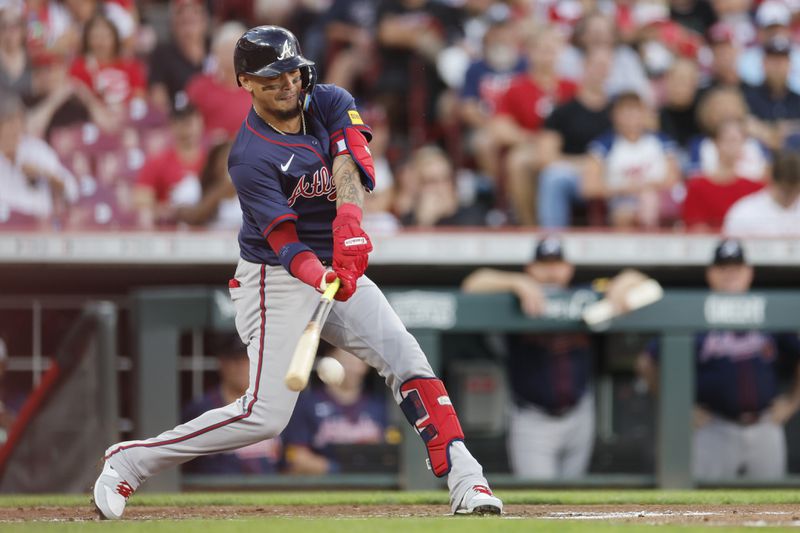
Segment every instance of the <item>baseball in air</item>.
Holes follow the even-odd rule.
[[[345,375],[345,370],[339,361],[331,357],[322,357],[317,363],[316,370],[319,377],[323,382],[329,385],[338,385],[343,382]]]

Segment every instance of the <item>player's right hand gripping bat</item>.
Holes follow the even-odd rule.
[[[310,320],[300,338],[295,349],[284,380],[286,385],[290,390],[298,392],[304,389],[307,385],[320,339],[321,329],[331,310],[333,298],[340,285],[340,281],[337,277],[328,286],[321,296],[318,304]]]

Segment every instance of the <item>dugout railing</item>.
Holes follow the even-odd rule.
[[[739,295],[728,295],[698,290],[668,290],[661,301],[603,325],[603,331],[657,334],[661,342],[659,397],[656,406],[656,458],[654,475],[592,475],[568,483],[572,486],[621,485],[677,489],[697,486],[690,472],[694,380],[693,333],[709,329],[759,329],[773,331],[797,331],[800,327],[800,291],[756,291]],[[221,332],[234,330],[232,304],[226,291],[207,287],[139,290],[132,294],[131,308],[134,366],[134,413],[135,437],[153,436],[179,422],[179,344],[182,330],[204,328]],[[521,313],[517,300],[510,294],[470,295],[453,290],[386,290],[387,297],[410,331],[414,334],[435,369],[441,369],[442,335],[450,333],[587,331],[580,317],[583,307],[599,297],[589,290],[570,291],[551,298],[543,317],[532,319]],[[167,491],[198,487],[309,486],[397,486],[410,489],[440,488],[441,483],[426,470],[424,448],[409,425],[403,425],[405,433],[401,446],[398,476],[378,474],[321,477],[183,476],[175,468],[148,481],[148,490]],[[486,473],[496,485],[544,485],[540,482]],[[800,476],[791,476],[770,484],[800,486]],[[740,480],[722,480],[719,485],[748,485]]]

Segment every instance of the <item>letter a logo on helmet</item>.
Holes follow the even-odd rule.
[[[278,60],[284,60],[293,57],[294,53],[289,43],[288,38],[283,44],[280,55],[278,56]]]

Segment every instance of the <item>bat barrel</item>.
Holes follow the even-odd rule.
[[[292,357],[291,362],[285,377],[285,383],[290,390],[296,391],[300,391],[304,389],[308,382],[315,357],[320,338],[321,328],[321,324],[312,322],[306,328],[299,340]]]
[[[290,390],[298,392],[304,389],[307,385],[320,339],[321,329],[332,308],[332,300],[339,286],[338,278],[331,283],[322,296],[308,324],[300,337],[296,346],[288,369],[284,379],[285,384]]]

